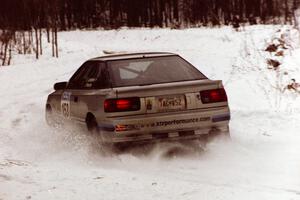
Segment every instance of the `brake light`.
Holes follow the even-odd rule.
[[[140,98],[136,97],[132,97],[133,98],[110,99],[106,99],[104,102],[104,111],[107,112],[118,112],[135,111],[140,110]]]
[[[222,88],[218,89],[208,90],[200,91],[200,94],[202,103],[206,104],[207,103],[212,103],[223,102],[227,101],[227,97],[226,92],[224,88]]]

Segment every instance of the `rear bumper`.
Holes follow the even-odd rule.
[[[138,135],[131,135],[123,137],[115,137],[110,140],[110,142],[114,143],[133,142],[139,142],[137,143],[144,142],[152,142],[173,141],[193,140],[198,139],[207,139],[207,136],[211,134],[216,135],[222,133],[226,134],[230,132],[228,126],[224,126],[226,127],[222,127],[207,129],[201,129],[186,131],[175,132],[165,133],[157,133]]]
[[[101,124],[99,126],[104,141],[113,143],[137,141],[147,141],[156,140],[154,141],[167,140],[196,139],[208,134],[212,131],[217,130],[223,132],[229,132],[228,127],[230,116],[229,107],[221,107],[212,109],[190,111],[183,113],[168,113],[152,114],[140,116],[135,116],[110,119],[110,122]]]

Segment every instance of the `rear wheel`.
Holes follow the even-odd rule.
[[[92,115],[88,115],[86,119],[86,125],[89,132],[94,135],[99,135],[99,131],[100,133],[98,126],[98,124],[95,117]]]
[[[100,129],[99,130],[98,124],[96,119],[92,114],[88,114],[86,118],[86,125],[88,130],[91,134],[93,138],[93,143],[102,150],[102,151],[107,152],[110,150],[111,150],[111,144],[104,142],[103,136]]]

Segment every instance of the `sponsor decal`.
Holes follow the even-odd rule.
[[[199,122],[208,121],[210,120],[210,117],[202,117],[198,118],[192,118],[186,119],[174,120],[164,121],[156,122],[155,125],[156,127],[163,126],[176,125],[180,124],[195,123]]]
[[[200,117],[198,118],[191,118],[175,120],[161,121],[144,124],[127,124],[117,125],[116,124],[115,129],[117,132],[126,131],[139,130],[142,128],[148,128],[159,127],[163,127],[175,125],[184,124],[195,123],[207,121],[209,121],[212,119],[209,117]]]

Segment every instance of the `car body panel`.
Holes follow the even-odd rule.
[[[113,134],[113,137],[121,137],[134,134],[138,135],[160,133],[178,132],[182,131],[197,130],[201,130],[203,129],[208,130],[212,128],[225,127],[228,125],[228,121],[230,117],[229,110],[226,106],[221,108],[207,109],[190,111],[182,113],[182,112],[167,113],[163,114],[153,114],[149,115],[136,116],[117,118],[113,118],[107,123],[112,125],[116,128],[117,126],[124,125],[131,127],[131,130],[125,131],[118,131],[116,130],[107,134]],[[228,116],[224,121],[213,122],[211,118],[219,116],[227,115]],[[208,134],[207,130],[202,132],[198,134]]]
[[[223,88],[222,81],[218,80],[202,79],[204,80],[194,80],[155,84],[105,88],[99,89],[80,89],[68,88],[56,91],[52,93],[48,96],[47,103],[52,109],[53,113],[60,118],[85,124],[88,114],[93,115],[96,120],[104,142],[122,142],[135,141],[172,139],[191,138],[197,138],[209,133],[213,130],[220,130],[228,132],[228,126],[230,118],[230,111],[227,101],[204,104],[201,100],[200,91]],[[140,109],[135,111],[115,112],[104,112],[104,103],[105,99],[124,98],[129,97],[140,97]],[[100,57],[91,59],[91,61],[96,61],[103,62],[110,61],[115,59],[120,60],[125,59],[155,57],[176,56],[176,54],[157,52],[159,53],[148,53],[130,54]]]

